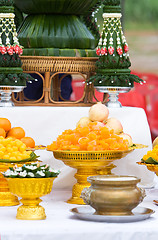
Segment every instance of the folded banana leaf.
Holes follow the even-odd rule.
[[[77,16],[73,15],[49,15],[43,14],[44,15],[37,14],[39,15],[33,15],[27,16],[25,20],[21,26],[19,30],[19,35],[18,35],[20,43],[26,48],[58,48],[62,49],[66,48],[71,49],[95,49],[96,45],[95,37],[91,33],[83,22]]]
[[[30,162],[35,160],[40,156],[37,156],[33,151],[30,155],[30,157],[26,159],[18,160],[14,160],[4,159],[0,159],[0,162],[7,163],[19,163]]]
[[[23,12],[27,14],[31,14],[48,13],[56,13],[71,14],[75,14],[77,15],[86,13],[91,9],[97,4],[98,0],[23,0],[25,1],[19,0],[14,0],[16,6]]]

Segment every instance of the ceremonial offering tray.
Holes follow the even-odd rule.
[[[132,222],[144,220],[149,218],[154,212],[152,209],[150,209],[142,207],[137,207],[134,209],[133,210],[131,215],[114,216],[112,215],[98,215],[94,214],[95,210],[92,207],[88,206],[84,206],[80,207],[74,208],[70,210],[77,218],[84,220],[102,222],[121,223]]]
[[[96,210],[95,214],[100,215],[110,215],[117,216],[126,215],[130,215],[132,214],[132,210],[142,201],[145,196],[145,194],[144,190],[138,188],[137,183],[141,181],[137,177],[131,176],[111,176],[101,175],[99,176],[91,176],[87,178],[87,181],[91,183],[91,187],[83,189],[81,196],[86,204],[90,205]]]
[[[16,218],[18,219],[25,220],[41,220],[46,218],[45,209],[41,206],[39,204],[42,200],[39,198],[50,193],[52,189],[54,179],[58,176],[59,172],[59,171],[54,170],[47,165],[40,166],[39,162],[38,164],[26,165],[25,164],[19,168],[11,168],[9,169],[5,172],[3,174],[8,182],[9,188],[12,193],[22,198],[20,201],[24,204],[17,209],[17,214]]]
[[[38,204],[43,200],[39,198],[50,193],[52,189],[54,178],[36,178],[38,179],[32,178],[9,178],[7,179],[10,191],[17,196],[22,198],[20,201],[24,204],[18,208],[16,217],[17,219],[26,220],[41,220],[46,218],[45,211],[43,207]]]
[[[116,166],[111,163],[115,160],[119,159],[124,157],[132,151],[134,150],[132,149],[131,149],[123,151],[119,150],[118,151],[110,150],[97,152],[89,151],[60,151],[56,150],[52,152],[55,158],[61,160],[67,165],[73,168],[77,169],[77,173],[75,175],[77,182],[73,187],[72,192],[72,197],[66,202],[73,204],[84,204],[84,200],[80,198],[82,190],[85,188],[90,186],[90,183],[87,182],[87,178],[88,176],[92,176],[100,174],[107,174],[111,173],[111,169]]]
[[[30,156],[31,157],[26,159],[20,160],[14,160],[4,159],[0,159],[0,206],[10,206],[19,205],[19,201],[17,197],[12,194],[9,190],[8,183],[7,181],[2,174],[2,172],[4,172],[11,167],[14,167],[15,165],[15,164],[19,167],[24,163],[29,164],[27,163],[36,161],[37,157],[37,156],[33,151]],[[37,161],[39,161],[38,159]]]

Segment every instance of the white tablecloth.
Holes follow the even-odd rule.
[[[61,161],[54,159],[52,153],[45,151],[37,151],[43,161],[50,163],[55,168],[61,170],[61,174],[54,182],[53,190],[51,194],[43,198],[44,201],[40,204],[45,207],[47,219],[39,221],[26,221],[16,220],[16,214],[17,206],[13,207],[0,207],[0,230],[1,240],[60,240],[85,240],[89,239],[94,240],[141,240],[157,240],[158,232],[158,215],[157,208],[152,202],[152,198],[151,193],[141,205],[150,208],[155,209],[156,213],[149,219],[141,222],[133,223],[106,223],[82,221],[75,218],[68,210],[76,206],[68,204],[65,202],[71,195],[71,188],[75,181],[74,176],[75,171],[62,163]],[[6,117],[10,119],[13,127],[20,126],[24,128],[27,136],[31,136],[35,139],[36,143],[46,145],[51,143],[60,134],[66,129],[73,129],[80,118],[88,115],[89,108],[85,107],[16,107],[12,108],[0,108],[0,117]],[[128,133],[132,136],[134,143],[141,143],[147,145],[151,148],[151,138],[148,124],[144,110],[139,108],[121,108],[119,109],[110,109],[110,117],[115,117],[120,120],[124,128],[124,132]],[[142,185],[149,187],[153,186],[154,182],[154,174],[148,171],[144,166],[140,166],[136,164],[147,151],[147,149],[136,150],[123,159],[116,161],[118,166],[114,170],[115,174],[136,175],[142,179]],[[155,197],[153,198],[158,199],[158,192]],[[69,192],[64,190],[69,188]],[[151,189],[149,191],[157,191]]]
[[[46,145],[51,144],[53,140],[56,140],[57,136],[67,129],[74,129],[76,126],[76,124],[81,117],[88,116],[89,107],[13,107],[11,108],[0,108],[0,117],[7,117],[11,122],[13,127],[20,126],[24,128],[27,136],[32,136],[35,140],[37,145],[41,144]],[[144,110],[140,108],[125,107],[121,108],[110,108],[109,110],[110,114],[109,117],[114,117],[118,118],[121,122],[123,126],[124,132],[131,135],[134,143],[139,143],[144,144],[150,146],[144,149],[136,150],[128,155],[124,158],[120,160],[115,161],[115,165],[117,165],[117,168],[113,169],[113,173],[117,174],[126,175],[134,175],[141,178],[141,185],[147,187],[152,187],[154,184],[154,174],[147,170],[145,166],[139,166],[136,162],[140,161],[144,154],[146,154],[147,150],[151,149],[151,137],[149,128],[146,116]],[[54,185],[54,188],[67,189],[71,189],[76,180],[75,181],[74,175],[76,170],[72,169],[67,166],[61,161],[54,159],[53,154],[49,152],[41,150],[35,152],[41,156],[41,160],[51,165],[55,168],[61,170],[61,173],[58,179]]]
[[[32,221],[24,220],[16,220],[16,214],[18,206],[10,207],[0,207],[0,230],[1,240],[68,240],[88,240],[86,239],[95,240],[104,240],[102,239],[111,240],[158,240],[158,207],[152,203],[152,199],[158,199],[158,190],[150,190],[150,192],[154,191],[154,195],[149,195],[140,206],[146,207],[152,209],[156,211],[149,219],[142,221],[138,222],[124,223],[115,223],[97,222],[85,221],[75,218],[69,210],[74,207],[78,207],[80,206],[68,204],[63,201],[67,200],[71,196],[71,192],[67,191],[57,191],[53,189],[51,194],[47,196],[43,197],[43,201],[41,204],[45,209],[47,217],[46,220],[36,220]]]

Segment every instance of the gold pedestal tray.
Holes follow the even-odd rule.
[[[158,176],[158,164],[147,164],[143,162],[138,162],[136,163],[140,165],[144,165],[148,168],[147,169],[153,172]],[[158,204],[158,200],[153,200],[153,201],[157,206]]]
[[[53,183],[55,177],[51,177],[53,178],[7,178],[8,183],[10,191],[14,194],[22,198],[20,201],[24,204],[18,208],[16,217],[17,219],[26,220],[41,220],[46,218],[45,209],[41,206],[39,204],[42,200],[39,198],[50,193],[52,189]]]
[[[19,205],[19,201],[17,197],[15,196],[10,192],[7,180],[5,179],[1,172],[5,172],[5,171],[10,168],[8,167],[13,167],[13,165],[8,163],[0,163],[0,206],[12,206]]]
[[[111,150],[99,152],[81,151],[78,152],[74,151],[53,151],[53,154],[55,158],[61,160],[67,165],[73,168],[77,169],[77,173],[75,175],[77,182],[73,187],[72,192],[72,196],[67,202],[67,203],[76,204],[85,204],[83,200],[83,199],[80,198],[82,190],[87,187],[90,187],[90,183],[87,182],[87,178],[88,176],[92,176],[100,174],[111,174],[111,169],[116,166],[112,164],[113,160],[120,159],[126,156],[129,152],[133,151],[133,149],[128,149],[130,150],[122,151],[121,150],[115,151]]]
[[[155,172],[155,173],[158,177],[158,163],[157,165],[155,164],[147,164],[143,162],[137,162],[137,164],[141,165],[145,165],[148,169],[149,170],[153,172]]]

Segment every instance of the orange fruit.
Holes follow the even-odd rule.
[[[0,118],[0,128],[3,128],[7,133],[11,128],[11,122],[6,118]]]
[[[24,138],[25,136],[25,132],[23,128],[19,127],[14,127],[12,128],[11,128],[7,134],[7,138],[8,136],[13,137],[14,137],[18,139]]]
[[[22,139],[21,137],[21,141],[28,147],[33,148],[35,147],[35,142],[33,138],[29,137],[24,137]]]
[[[6,137],[6,133],[4,129],[2,128],[0,128],[0,136],[3,136],[5,138]]]

